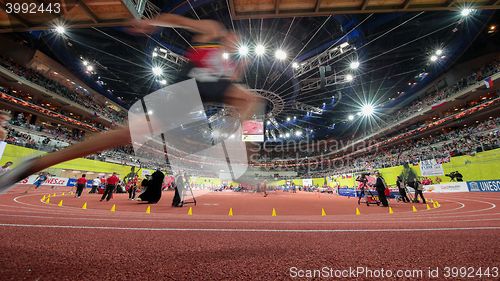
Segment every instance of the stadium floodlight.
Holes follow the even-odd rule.
[[[369,104],[364,104],[361,108],[361,115],[365,116],[363,117],[368,117],[373,115],[375,110],[373,105]]]
[[[66,31],[65,27],[61,25],[57,25],[54,29],[57,33],[62,35],[62,33],[63,35]]]
[[[266,125],[270,125],[271,123],[271,121],[267,120]]]
[[[349,82],[353,81],[354,78],[352,74],[347,74],[345,78],[347,79],[345,80]]]
[[[287,117],[286,120],[289,121],[292,119],[289,117]]]
[[[430,58],[431,61],[433,62],[437,61],[438,57],[436,55],[432,55]]]
[[[88,66],[89,64],[89,62],[85,60],[84,59],[83,64],[84,66]]]
[[[260,44],[259,44],[255,47],[254,51],[256,55],[261,56],[265,54],[266,49],[264,45]]]
[[[249,52],[249,50],[248,46],[244,45],[243,45],[239,47],[238,52],[240,56],[247,56]]]
[[[157,57],[158,55],[159,54],[155,51],[153,51],[152,55],[153,57]]]
[[[160,84],[162,85],[166,85],[167,83],[168,82],[164,79],[162,80],[160,80]]]
[[[352,114],[348,116],[348,120],[350,121],[354,120],[354,114],[353,116]]]
[[[299,130],[295,132],[295,136],[300,137],[302,135],[302,131]]]
[[[87,65],[86,68],[86,69],[88,72],[92,72],[94,69],[95,68],[91,65]]]
[[[287,132],[285,135],[286,138],[289,138],[290,137],[290,133]]]
[[[159,76],[163,74],[163,70],[162,68],[158,66],[154,66],[152,69],[152,71],[155,76]]]
[[[296,120],[296,118],[298,117],[294,116],[293,119]]]
[[[466,17],[467,17],[471,14],[473,13],[474,9],[467,8],[463,8],[460,12],[461,16]]]
[[[226,60],[229,59],[229,53],[225,52],[222,54],[222,58]]]
[[[354,61],[350,63],[350,69],[355,70],[359,68],[360,64],[358,61]]]
[[[281,134],[280,133],[279,138],[283,138],[283,134]]]
[[[299,65],[297,62],[293,62],[292,64],[292,68],[294,69],[298,69]]]
[[[435,55],[439,56],[443,54],[443,50],[441,49],[437,49],[435,53]]]
[[[284,50],[280,49],[276,50],[275,54],[275,58],[279,60],[285,60],[287,58],[287,54]]]

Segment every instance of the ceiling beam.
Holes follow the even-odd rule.
[[[454,0],[449,0],[447,4],[448,7],[450,7],[454,5],[456,1]]]
[[[365,10],[368,6],[368,4],[369,0],[364,0],[361,7],[361,10]]]
[[[119,20],[107,21],[103,21],[96,23],[91,21],[83,22],[65,23],[65,28],[80,28],[103,27],[126,26],[130,24],[130,19],[121,19]],[[48,30],[54,27],[43,25],[39,26],[15,27],[0,28],[0,33],[24,32],[34,31],[41,30]]]
[[[6,6],[4,3],[0,3],[2,10],[6,12],[5,13],[7,17],[11,17],[15,19],[19,22],[25,27],[28,27],[33,25],[32,23],[22,17],[18,14],[16,13],[12,13],[8,14],[6,11]]]
[[[411,0],[405,0],[405,2],[403,4],[402,9],[404,10],[408,9],[408,8],[410,5]]]
[[[334,14],[356,14],[379,13],[402,12],[409,12],[432,11],[458,11],[461,9],[455,6],[449,7],[441,6],[423,7],[419,7],[413,6],[406,9],[396,8],[385,8],[379,9],[369,6],[371,7],[364,10],[360,10],[359,8],[354,9],[336,10],[331,10],[327,11],[323,10],[318,12],[288,12],[281,9],[278,14],[270,11],[263,13],[236,13],[233,20],[252,19],[281,18],[292,17],[300,17],[323,16],[328,16]],[[500,5],[483,5],[481,6],[473,6],[472,9],[485,10],[500,10]]]
[[[319,11],[321,3],[322,0],[316,0],[315,9],[314,11],[317,12]],[[369,0],[365,0],[367,1]]]
[[[99,19],[82,0],[78,0],[78,3],[79,5],[92,20],[94,23],[98,23],[99,21]]]
[[[280,6],[279,8],[281,0],[274,0],[275,2],[274,12],[275,14],[279,14],[280,11],[279,10]]]

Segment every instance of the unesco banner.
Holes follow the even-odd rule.
[[[483,180],[481,181],[469,181],[467,182],[468,188],[470,192],[500,192],[500,180]]]

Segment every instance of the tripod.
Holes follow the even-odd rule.
[[[194,204],[196,207],[196,199],[195,197],[191,186],[190,183],[186,182],[182,191],[181,201],[183,205],[188,204]],[[187,191],[188,189],[190,193],[192,201],[187,201],[185,200]]]

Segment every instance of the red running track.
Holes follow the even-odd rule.
[[[379,269],[392,270],[392,274],[417,274],[412,278],[398,278],[398,280],[428,280],[428,268],[439,268],[439,277],[431,280],[457,280],[457,278],[444,278],[444,267],[490,268],[492,274],[500,264],[500,214],[496,205],[500,203],[500,193],[468,193],[430,194],[426,196],[439,202],[440,207],[427,210],[424,204],[416,204],[417,212],[412,212],[409,204],[391,202],[394,214],[388,214],[388,209],[375,206],[357,205],[357,199],[324,194],[302,193],[295,194],[276,192],[265,198],[260,194],[226,193],[208,193],[198,197],[198,205],[192,207],[193,215],[187,216],[188,208],[170,208],[172,192],[165,192],[159,204],[151,205],[151,214],[144,213],[148,205],[127,200],[127,194],[118,194],[109,202],[99,202],[99,195],[85,194],[80,199],[69,196],[66,188],[58,189],[48,205],[40,201],[42,195],[55,192],[48,188],[24,195],[25,187],[19,186],[0,196],[0,280],[7,280],[211,280],[287,280],[304,270],[322,269],[329,274],[340,274],[330,269],[344,269],[366,267],[375,275]],[[499,278],[476,275],[463,280],[499,280]],[[361,274],[350,280],[376,280]],[[407,269],[420,270],[413,273],[395,271]],[[111,205],[116,203],[116,212],[110,212]],[[360,209],[361,215],[355,216],[356,206]],[[234,216],[228,216],[229,207],[233,209]],[[85,201],[89,209],[80,209]],[[270,216],[274,207],[277,217]],[[328,216],[321,216],[322,207]],[[62,208],[56,205],[63,199]]]

